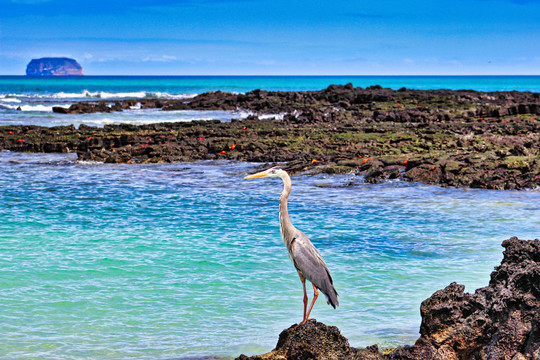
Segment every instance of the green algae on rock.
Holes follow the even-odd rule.
[[[234,120],[229,123],[217,121],[194,121],[186,123],[166,123],[138,126],[126,124],[98,128],[81,125],[78,130],[72,127],[43,128],[36,126],[0,126],[0,149],[33,152],[77,152],[79,159],[119,163],[150,163],[220,159],[272,163],[287,163],[290,172],[352,173],[366,176],[370,183],[395,178],[447,186],[498,189],[524,189],[540,187],[540,94],[528,92],[499,92],[487,93],[473,91],[386,89],[380,87],[356,88],[349,84],[344,86],[333,85],[321,91],[291,92],[272,92],[257,90],[244,94],[216,92],[202,94],[190,99],[147,99],[118,101],[113,104],[107,101],[79,102],[68,108],[55,108],[56,112],[81,113],[120,111],[140,103],[142,108],[169,110],[244,110],[255,114],[243,120]],[[283,114],[269,118],[263,114]]]

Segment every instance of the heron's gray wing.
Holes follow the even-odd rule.
[[[297,230],[291,244],[290,252],[290,256],[295,266],[301,273],[307,279],[325,295],[327,302],[335,308],[339,303],[337,298],[338,294],[333,285],[333,281],[329,271],[321,255],[305,234],[298,230]]]
[[[291,258],[295,266],[303,275],[307,279],[319,288],[329,278],[330,282],[332,282],[328,269],[321,255],[305,234],[301,231],[297,231],[291,244]]]

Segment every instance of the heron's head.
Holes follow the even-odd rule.
[[[283,178],[283,176],[287,174],[281,167],[277,166],[276,166],[261,172],[246,176],[244,179],[250,179],[266,177],[278,177]]]

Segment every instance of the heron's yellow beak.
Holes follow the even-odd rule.
[[[264,171],[250,175],[247,176],[243,179],[249,179],[260,178],[269,176],[269,174],[268,170],[266,170]]]

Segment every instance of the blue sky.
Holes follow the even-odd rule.
[[[0,0],[0,75],[22,75],[30,59],[48,56],[65,56],[77,59],[88,75],[232,75],[429,75],[540,74],[540,0],[453,0],[409,1],[381,0],[375,1],[349,0],[106,0]]]

